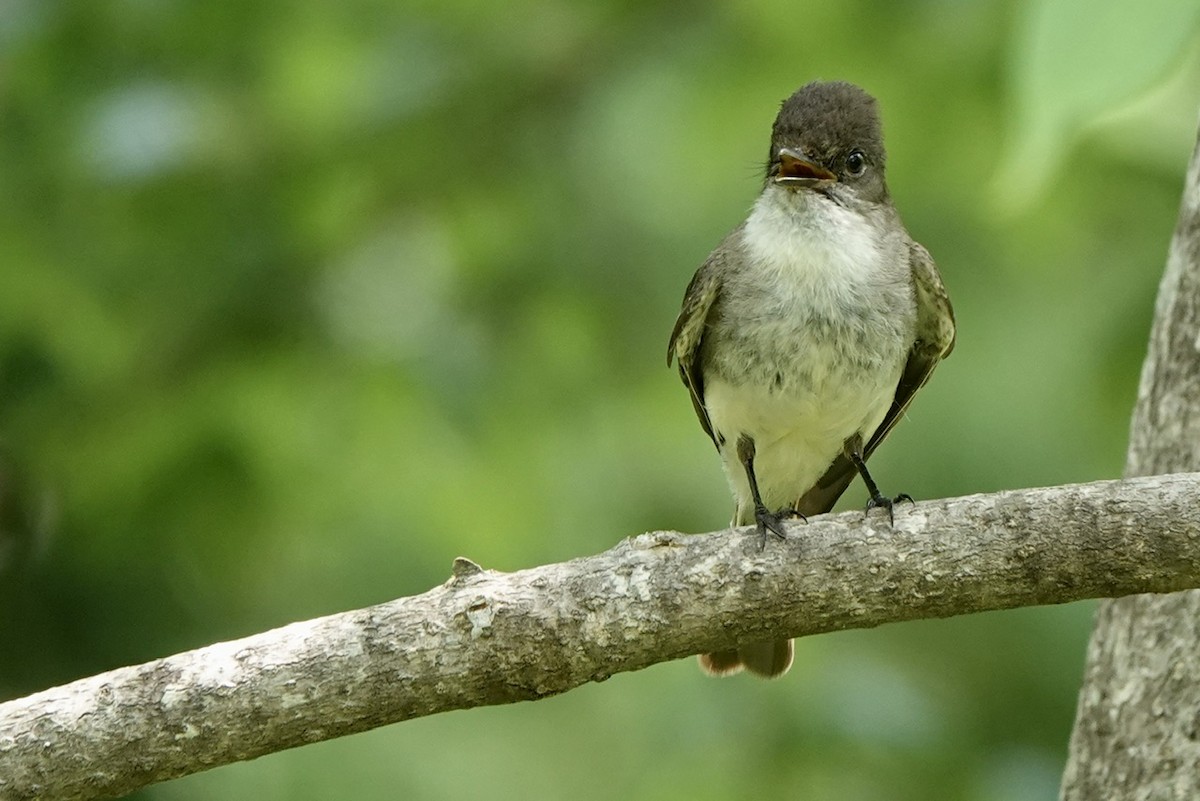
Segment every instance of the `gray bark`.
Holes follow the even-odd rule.
[[[1065,801],[1200,799],[1200,592],[1192,591],[1165,596],[1136,596],[1103,603],[1097,611],[1061,795]],[[1156,314],[1132,424],[1126,476],[1139,476],[1200,469],[1200,140],[1188,170],[1180,212],[1156,306]]]
[[[840,514],[792,525],[786,542],[771,541],[764,552],[750,529],[693,536],[661,531],[634,537],[599,555],[507,574],[482,570],[466,559],[457,560],[451,580],[423,594],[290,626],[99,675],[0,705],[0,799],[82,799],[115,797],[150,783],[308,743],[451,709],[538,699],[622,672],[743,642],[1005,608],[1200,586],[1200,473],[972,496],[902,507],[890,529],[883,515]]]

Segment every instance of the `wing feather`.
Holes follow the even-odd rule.
[[[677,362],[681,379],[688,390],[696,413],[702,427],[719,449],[721,436],[714,431],[704,403],[704,390],[700,356],[701,346],[711,313],[721,288],[719,264],[721,249],[717,249],[697,271],[686,290],[681,311],[674,325],[668,346],[667,361],[669,366],[673,359]]]

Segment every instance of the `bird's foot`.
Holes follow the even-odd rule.
[[[906,493],[899,494],[893,498],[888,498],[877,492],[868,502],[864,511],[864,515],[869,514],[870,510],[874,508],[886,508],[889,518],[889,524],[894,525],[894,506],[899,503],[906,501],[915,505],[915,502],[911,496]]]
[[[755,515],[757,529],[760,539],[760,551],[765,549],[769,532],[781,540],[786,540],[786,532],[783,525],[783,520],[798,517],[807,522],[807,518],[801,513],[789,507],[783,509],[777,512],[769,512],[765,506],[756,506]]]

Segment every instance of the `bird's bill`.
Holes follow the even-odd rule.
[[[779,152],[779,170],[773,181],[777,184],[793,188],[813,187],[826,182],[836,181],[837,177],[834,173],[804,157],[795,151],[784,148]]]

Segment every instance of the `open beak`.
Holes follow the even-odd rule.
[[[774,179],[775,183],[792,188],[803,188],[814,187],[822,183],[837,180],[836,175],[827,169],[811,161],[796,151],[785,148],[780,150],[779,157],[779,169]]]

